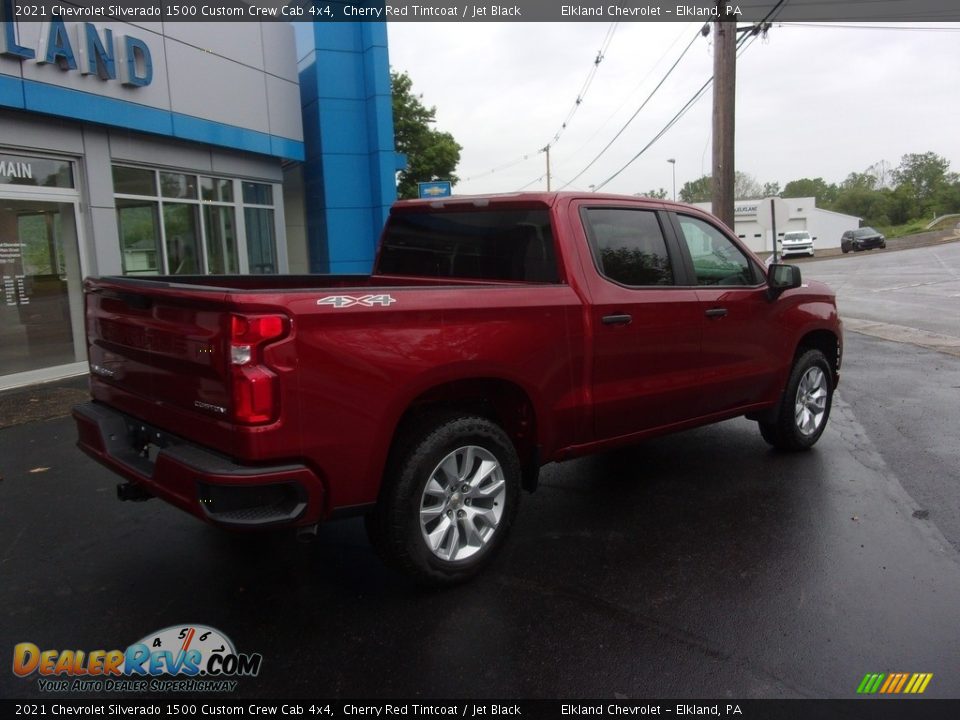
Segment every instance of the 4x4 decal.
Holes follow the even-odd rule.
[[[375,305],[379,305],[383,307],[387,307],[397,301],[392,296],[381,294],[379,295],[368,295],[360,297],[346,296],[328,296],[317,300],[316,305],[331,305],[336,308],[343,308],[356,306],[371,307]]]

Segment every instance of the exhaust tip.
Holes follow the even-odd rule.
[[[312,542],[317,538],[319,525],[317,524],[301,527],[296,530],[296,537],[298,541],[304,544],[308,544]]]

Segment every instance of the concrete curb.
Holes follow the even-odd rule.
[[[955,337],[904,326],[853,318],[843,317],[844,329],[850,331],[891,341],[923,347],[955,356],[960,358],[960,338]]]

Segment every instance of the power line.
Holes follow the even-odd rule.
[[[713,82],[714,78],[712,74],[707,80],[655,136],[633,157],[612,175],[594,187],[595,190],[599,190],[612,181],[641,156],[681,119],[683,115],[699,101]],[[740,37],[737,48],[738,57],[742,55],[755,40],[759,31],[767,25],[769,19],[785,4],[786,0],[781,0],[770,12],[763,21],[754,26],[754,32]]]
[[[830,23],[787,22],[781,24],[781,27],[789,28],[794,27],[800,27],[840,29],[881,30],[904,31],[939,32],[960,32],[960,26],[934,27],[901,26],[879,25],[853,25]]]
[[[571,179],[571,183],[575,181],[590,169],[606,152],[623,133],[632,122],[648,103],[669,77],[700,35],[699,28],[696,33],[677,59],[671,66],[660,81],[632,115],[608,143],[584,168]],[[559,189],[564,189],[565,185]]]
[[[532,185],[541,181],[545,178],[545,174],[543,174],[538,177],[517,189],[517,192],[524,190]]]
[[[631,159],[612,175],[602,182],[595,186],[595,191],[602,188],[614,179],[635,161],[681,119],[684,114],[702,97],[713,82],[713,76],[711,76],[696,92],[662,129]]]
[[[596,75],[610,45],[619,23],[614,21],[609,27],[599,51],[596,56],[590,71],[587,76],[570,110],[561,125],[560,129],[554,134],[553,139],[548,145],[554,145],[559,139],[580,107]]]
[[[527,154],[517,159],[490,169],[481,173],[470,176],[463,179],[464,182],[481,178],[510,168],[532,159],[538,155],[540,151],[537,151],[531,154]]]
[[[574,102],[551,141],[544,146],[517,159],[483,172],[473,174],[463,180],[468,181],[478,179],[512,167],[535,157],[557,142],[582,104],[591,85],[608,50],[619,23],[615,22],[609,26],[601,44],[600,49],[592,62],[592,66],[581,87]]]
[[[650,69],[631,91],[625,95],[623,100],[620,104],[598,127],[596,131],[576,150],[571,154],[575,156],[592,142],[606,125],[611,120],[618,114],[629,101],[634,94],[640,89],[653,74],[655,70],[673,49],[685,33],[685,28],[683,28],[660,57],[651,65]]]

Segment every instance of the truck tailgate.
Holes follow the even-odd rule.
[[[198,398],[215,405],[226,406],[228,392],[225,362],[221,353],[215,352],[222,343],[224,332],[223,292],[195,292],[196,297],[187,297],[180,291],[176,297],[165,297],[149,289],[121,291],[102,286],[92,288],[87,297],[86,317],[91,366],[97,378],[144,398],[191,410]]]
[[[230,345],[231,316],[228,295],[222,288],[101,279],[86,281],[86,325],[93,398],[174,433],[204,438],[206,445],[229,455],[237,455],[235,426],[230,417],[233,402],[231,386]]]

